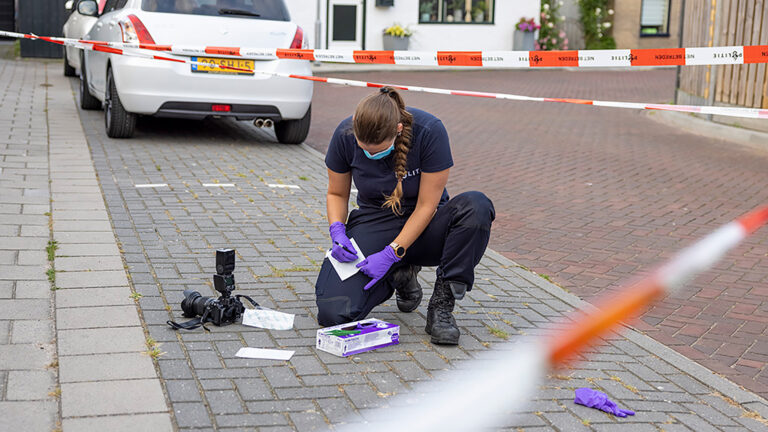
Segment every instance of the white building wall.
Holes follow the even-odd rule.
[[[372,50],[382,50],[382,30],[396,22],[413,30],[414,34],[411,38],[409,50],[512,50],[514,27],[522,17],[539,19],[540,11],[540,0],[495,0],[495,24],[418,24],[419,0],[395,0],[395,7],[375,7],[375,0],[364,0],[366,4],[365,49]],[[301,26],[310,40],[310,47],[315,47],[315,27],[317,0],[285,0],[293,20]],[[327,0],[321,0],[321,23],[322,28],[321,47],[326,48],[326,34],[327,30],[326,15]]]
[[[309,37],[309,48],[315,48],[315,27],[317,0],[284,0],[289,10],[292,21],[297,23],[303,29],[305,37]],[[322,10],[321,14],[323,31],[325,31],[325,12],[326,0],[321,0]],[[321,39],[322,43],[321,47],[325,48],[324,42],[325,37],[324,33]]]

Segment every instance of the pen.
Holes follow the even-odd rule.
[[[358,255],[354,252],[353,252],[340,243],[338,242],[334,242],[335,244],[339,246],[344,250],[350,254],[354,255]]]

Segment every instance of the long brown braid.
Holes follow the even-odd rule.
[[[396,215],[402,215],[401,200],[403,193],[402,182],[407,174],[407,156],[411,147],[413,115],[406,110],[404,100],[397,90],[391,87],[382,87],[379,91],[364,98],[358,105],[355,112],[353,124],[354,133],[357,139],[364,143],[376,144],[395,138],[395,147],[393,155],[394,167],[394,172],[397,178],[397,184],[391,195],[385,196],[386,200],[381,207],[390,208]],[[397,128],[398,123],[402,123],[403,127],[402,131],[398,135]]]

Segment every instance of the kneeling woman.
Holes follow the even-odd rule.
[[[455,300],[459,300],[471,289],[474,279],[474,268],[481,260],[488,243],[495,212],[491,201],[481,192],[466,192],[449,199],[445,187],[453,164],[447,133],[441,121],[427,112],[405,106],[401,95],[393,88],[385,87],[359,102],[353,117],[343,120],[335,131],[326,154],[329,180],[327,199],[327,213],[332,244],[332,257],[341,262],[355,261],[359,254],[349,239],[354,239],[366,259],[356,265],[361,271],[342,282],[328,258],[324,261],[316,285],[319,325],[328,326],[364,319],[373,309],[396,293],[398,308],[405,313],[416,310],[422,298],[422,291],[415,277],[422,266],[437,266],[437,279],[428,307],[426,330],[434,344],[458,344],[460,332],[452,315]],[[352,180],[358,189],[358,207],[347,216]]]

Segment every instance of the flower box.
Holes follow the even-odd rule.
[[[383,49],[388,51],[391,50],[408,50],[409,44],[409,36],[399,37],[383,34]]]
[[[514,36],[513,47],[514,51],[531,51],[535,50],[535,32],[528,32],[519,30],[515,30]]]

